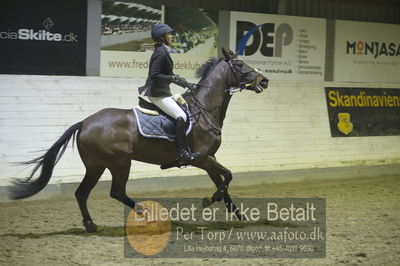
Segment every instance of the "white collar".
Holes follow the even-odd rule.
[[[169,46],[164,44],[163,45],[167,50],[169,52],[171,50]]]

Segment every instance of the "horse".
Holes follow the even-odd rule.
[[[9,189],[10,199],[14,200],[27,198],[39,192],[48,184],[55,166],[64,153],[72,137],[72,143],[76,142],[80,157],[86,169],[83,179],[74,193],[83,218],[83,224],[87,232],[96,232],[97,228],[90,215],[87,206],[87,198],[107,167],[111,173],[112,177],[110,196],[131,208],[135,208],[135,201],[126,195],[126,184],[129,176],[132,160],[164,166],[173,166],[177,153],[174,143],[165,140],[146,138],[141,135],[138,130],[138,123],[132,109],[126,109],[106,108],[69,127],[59,139],[41,156],[25,163],[35,166],[28,178],[13,180],[13,185]],[[235,91],[249,90],[259,94],[268,87],[268,79],[257,70],[250,67],[232,51],[223,49],[223,58],[212,58],[200,67],[196,74],[202,78],[195,87],[185,92],[182,96],[186,101],[192,115],[193,125],[192,130],[187,138],[191,150],[200,154],[191,164],[192,166],[205,170],[214,183],[217,189],[211,198],[203,199],[203,207],[208,206],[214,202],[224,200],[225,205],[229,212],[234,212],[237,219],[241,220],[240,212],[233,202],[228,191],[229,184],[232,180],[232,172],[218,162],[215,155],[221,144],[221,131],[230,99]],[[36,178],[32,178],[40,168],[40,175]]]

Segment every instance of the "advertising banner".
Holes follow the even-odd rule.
[[[147,77],[150,57],[153,50],[153,41],[151,38],[151,27],[156,24],[161,22],[163,11],[160,6],[145,6],[140,4],[119,2],[103,2],[102,21],[102,35],[101,68],[100,66],[101,76],[122,77]],[[217,52],[217,41],[218,31],[215,12],[208,13],[199,9],[189,8],[165,7],[165,22],[174,29],[174,36],[173,45],[170,49],[170,53],[174,63],[174,73],[178,74],[186,78],[194,78],[196,70],[211,56],[216,56]]]
[[[334,66],[334,81],[365,82],[400,82],[400,25],[374,23],[360,22],[337,20],[335,27],[335,43]]]
[[[297,80],[320,81],[324,81],[325,55],[325,41],[326,35],[325,24],[325,20],[322,19],[252,13],[236,12],[231,12],[230,45],[230,49],[237,51],[238,55],[253,67],[257,67],[270,78],[276,80]]]
[[[333,137],[377,136],[400,135],[400,89],[368,88],[335,88],[325,87],[328,111],[332,138]]]
[[[37,1],[17,0],[15,1],[3,1],[0,5],[2,12],[0,19],[0,73],[7,74],[33,74],[56,75],[86,75],[86,39],[87,17],[87,1],[69,1],[62,4],[56,1],[46,0]]]
[[[129,2],[114,2],[102,1],[102,15],[101,19],[102,23],[101,36],[101,56],[100,75],[112,77],[146,77],[148,72],[148,63],[153,47],[153,41],[151,38],[151,27],[156,24],[161,22],[162,14],[161,6],[155,6],[145,5]]]

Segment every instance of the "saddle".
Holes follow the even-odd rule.
[[[175,120],[166,114],[156,106],[152,103],[139,96],[139,106],[132,108],[138,122],[138,126],[139,132],[143,137],[150,138],[164,139],[173,142],[175,141]],[[190,112],[188,106],[186,102],[180,94],[178,94],[173,96],[174,99],[186,114],[190,118]],[[192,129],[192,123],[191,119],[187,119],[186,126],[186,136],[190,133]]]

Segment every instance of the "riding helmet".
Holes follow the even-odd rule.
[[[169,32],[172,32],[173,30],[171,27],[166,24],[162,23],[160,23],[153,26],[151,32],[151,36],[154,41],[158,41],[163,35]]]

